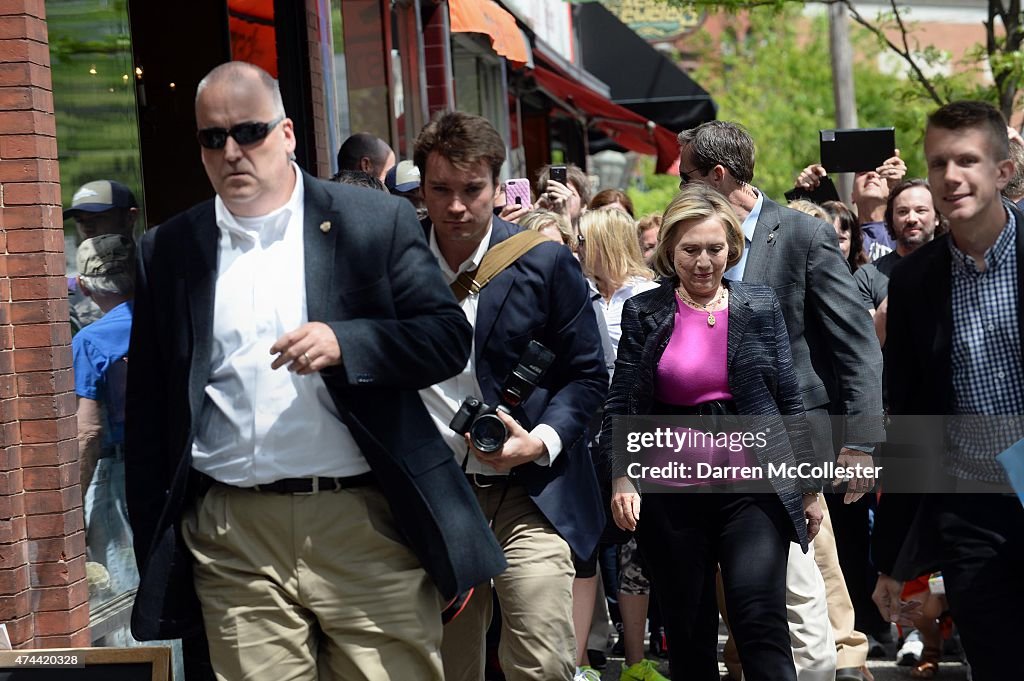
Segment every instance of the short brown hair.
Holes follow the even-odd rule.
[[[714,120],[706,122],[695,128],[685,130],[678,134],[677,139],[681,147],[688,147],[696,170],[705,175],[718,165],[722,165],[737,182],[749,184],[753,178],[755,163],[755,146],[752,138],[747,130],[738,124],[725,121]],[[681,175],[686,169],[680,168]]]
[[[638,239],[642,238],[644,233],[651,228],[660,229],[662,222],[662,215],[658,213],[650,213],[640,218],[637,222],[637,233]]]
[[[658,275],[666,277],[676,277],[672,253],[678,241],[680,227],[683,223],[715,218],[721,221],[725,229],[728,251],[727,268],[737,264],[741,258],[745,241],[740,221],[733,208],[723,196],[713,189],[701,183],[690,183],[685,186],[672,200],[664,212],[657,245],[652,258],[652,267]]]
[[[420,172],[422,178],[426,179],[426,162],[429,155],[436,152],[457,168],[464,169],[484,160],[490,168],[495,185],[506,157],[505,144],[499,133],[487,119],[460,111],[440,112],[420,132],[415,141],[413,160]]]
[[[1009,143],[1006,120],[1000,111],[987,102],[962,100],[950,103],[941,107],[928,116],[927,127],[956,131],[972,128],[982,130],[989,139],[990,147],[994,160],[1001,161],[1009,158]]]

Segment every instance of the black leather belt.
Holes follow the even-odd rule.
[[[255,491],[284,494],[307,495],[349,488],[368,486],[376,483],[376,477],[371,471],[360,475],[345,477],[311,477],[282,479],[269,483],[257,485],[250,488]]]

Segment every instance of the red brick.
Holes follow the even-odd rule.
[[[15,567],[0,569],[0,594],[7,595],[13,595],[26,590],[30,584],[30,570],[28,564],[24,564]]]
[[[17,516],[24,515],[25,503],[25,497],[24,493],[3,495],[0,499],[0,518],[8,519]],[[9,471],[13,469],[5,469]]]
[[[53,323],[51,324],[23,324],[14,326],[15,349],[46,347],[69,344],[71,340],[70,325]]]
[[[29,348],[14,350],[14,370],[21,372],[44,371],[62,369],[70,367],[72,358],[70,345],[45,348]],[[2,369],[2,362],[0,362],[0,369]],[[0,351],[0,355],[5,354]]]
[[[20,254],[11,254],[6,256],[8,276],[13,277],[22,277],[42,275],[65,275],[65,259],[63,253],[22,253]]]
[[[22,228],[12,230],[6,234],[6,249],[0,248],[0,251],[5,250],[9,253],[57,252],[63,254],[65,249],[64,232],[55,228],[40,228],[36,229]]]
[[[0,0],[0,16],[9,15],[28,15],[41,19],[45,19],[45,9],[44,0]]]
[[[54,420],[20,421],[21,439],[22,444],[35,444],[55,442],[75,438],[77,434],[77,421],[74,415]]]
[[[23,590],[19,592],[4,596],[2,600],[4,605],[0,608],[0,612],[12,618],[19,617],[32,612],[32,595],[30,590]]]
[[[69,586],[62,586],[33,589],[33,608],[37,612],[61,610],[65,611],[75,607],[88,600],[88,582],[83,579]]]
[[[5,399],[16,395],[16,388],[17,384],[15,375],[11,372],[6,374],[0,374],[0,399]],[[12,357],[10,361],[14,361]],[[6,353],[5,354],[10,355],[10,353]]]
[[[12,374],[16,365],[15,361],[15,356],[16,352],[6,351],[0,351],[0,373]],[[9,339],[0,338],[0,349],[11,342]],[[6,328],[11,329],[11,327]]]
[[[49,55],[48,46],[44,43],[17,38],[13,39],[0,40],[0,61],[7,62],[28,62],[44,66],[49,66]]]
[[[57,442],[50,442],[42,444],[21,444],[19,453],[22,465],[26,467],[49,466],[55,466],[79,460],[78,444],[76,439],[72,438]]]
[[[23,301],[45,299],[57,299],[66,298],[68,293],[66,277],[51,275],[47,276],[23,277],[10,279],[11,285],[11,297],[13,301]]]
[[[79,482],[80,478],[80,466],[77,461],[53,467],[28,467],[22,469],[25,491],[46,490],[56,490],[67,487]]]
[[[19,516],[6,520],[0,520],[0,545],[9,544],[24,541],[27,536],[27,519],[23,516]]]
[[[9,323],[17,325],[48,323],[67,323],[69,311],[67,298],[61,299],[48,299],[19,302],[9,304]],[[61,254],[52,254],[62,258]]]
[[[29,562],[34,563],[39,562],[43,563],[65,561],[85,554],[85,532],[78,532],[67,537],[32,539],[28,543],[28,550]]]
[[[0,473],[0,495],[7,494],[18,494],[24,490],[23,471],[19,469],[6,472]]]
[[[11,282],[7,277],[0,279],[0,300],[5,302],[11,300]]]
[[[0,39],[24,38],[41,42],[47,42],[48,38],[45,22],[38,18],[26,16],[9,16],[0,21]]]
[[[58,418],[68,416],[75,416],[77,404],[76,396],[71,393],[63,393],[58,395],[42,395],[29,397],[19,396],[17,408],[18,418],[23,421]]]
[[[0,182],[32,182],[36,181],[49,182],[59,182],[59,176],[57,162],[52,160],[27,159],[25,160],[6,160],[0,161]],[[0,88],[1,93],[4,88]]]
[[[4,400],[0,400],[0,423],[8,423],[14,421],[18,418],[18,413],[19,409],[18,404],[18,398],[9,398]]]
[[[34,646],[33,636],[34,630],[34,616],[30,612],[26,614],[18,613],[17,619],[8,620],[5,624],[12,644],[15,648],[20,647],[24,648]]]
[[[21,468],[21,449],[20,445],[13,445],[11,446],[0,447],[0,471],[11,471]],[[5,514],[0,511],[0,518],[5,517],[9,517],[14,514]],[[6,501],[9,502],[13,499],[4,499],[0,498],[0,506]],[[19,507],[18,513],[22,512]]]
[[[69,611],[55,611],[35,613],[35,629],[37,636],[70,635],[88,626],[89,622],[89,611],[87,601]]]
[[[2,431],[2,437],[0,437],[0,445],[7,446],[20,442],[21,436],[20,422],[15,422],[1,425]]]
[[[25,110],[7,111],[0,110],[0,128],[10,135],[27,134],[54,137],[56,133],[55,118],[53,114],[29,109]],[[0,41],[2,43],[8,41]]]
[[[42,88],[46,90],[52,90],[52,83],[50,70],[47,66],[26,62],[10,62],[6,63],[0,62],[0,86],[19,85],[28,85]]]
[[[30,571],[32,584],[37,587],[58,586],[66,586],[85,578],[86,555],[81,555],[69,560],[30,564]]]
[[[25,183],[13,183],[4,185],[4,206],[32,205],[41,204],[58,206],[61,202],[60,189],[59,184],[51,182],[29,182]]]
[[[54,513],[60,513],[81,507],[81,494],[72,486],[54,490],[30,490],[21,495],[24,500],[24,512],[30,515]]]
[[[36,636],[32,644],[34,648],[43,649],[76,648],[92,647],[92,640],[89,628],[85,628],[70,635],[46,636]]]
[[[28,536],[37,537],[58,537],[73,533],[84,529],[84,521],[82,509],[77,509],[61,513],[33,515],[23,517]]]
[[[8,325],[0,329],[0,351],[10,350],[14,348],[14,330],[13,326]],[[9,304],[8,302],[8,315],[9,313]]]
[[[5,206],[2,210],[3,223],[8,230],[26,229],[31,230],[50,230],[58,232],[63,235],[63,222],[62,210],[59,205],[49,206],[32,205],[28,206]],[[0,149],[6,138],[0,135]],[[5,156],[1,150],[0,156]]]
[[[51,395],[72,391],[74,387],[72,370],[64,369],[52,372],[35,372],[17,375],[18,394],[23,397],[28,396]]]

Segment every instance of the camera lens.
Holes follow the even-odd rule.
[[[478,418],[473,424],[470,431],[470,436],[474,447],[485,453],[492,453],[502,448],[507,436],[507,431],[503,422],[495,414],[487,414]]]

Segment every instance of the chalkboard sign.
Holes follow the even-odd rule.
[[[96,648],[44,649],[0,651],[0,681],[171,681],[170,662],[170,647],[135,647],[131,648]]]

